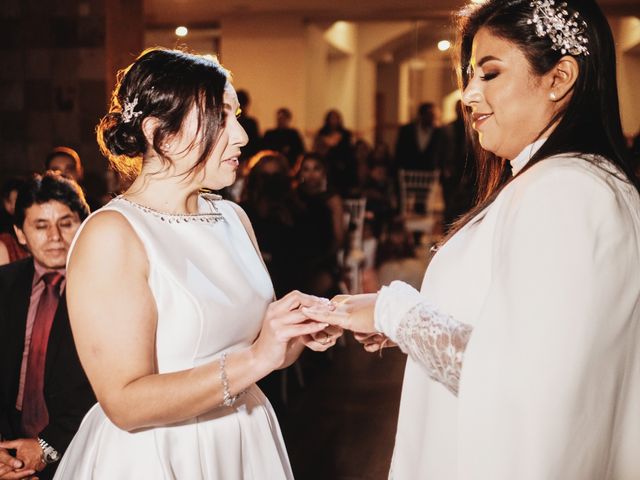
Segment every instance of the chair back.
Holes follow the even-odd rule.
[[[358,249],[362,249],[363,242],[364,224],[366,209],[366,198],[359,198],[355,199],[347,199],[343,201],[345,216],[345,221],[346,231],[349,236],[350,241],[349,245],[351,250]]]
[[[433,231],[444,209],[440,180],[440,171],[400,170],[398,179],[400,194],[400,212],[410,231],[417,231],[429,234]]]
[[[363,238],[364,232],[364,224],[366,209],[366,198],[359,198],[357,199],[348,199],[344,200],[345,223],[347,235],[349,240],[347,253],[343,253],[342,262],[345,269],[348,285],[345,289],[351,294],[362,293],[362,281],[361,279],[364,260]]]

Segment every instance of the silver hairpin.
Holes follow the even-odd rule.
[[[530,4],[534,9],[532,18],[527,21],[528,24],[534,24],[538,37],[548,36],[552,42],[552,49],[561,51],[562,54],[581,55],[589,55],[588,46],[587,48],[588,40],[584,34],[587,26],[586,22],[580,19],[578,12],[568,13],[566,2],[560,3],[556,9],[555,0],[534,0]]]
[[[125,100],[122,111],[122,117],[123,123],[129,123],[133,119],[141,115],[143,111],[135,111],[135,107],[137,106],[138,102],[138,96],[136,95],[133,100],[134,101]]]

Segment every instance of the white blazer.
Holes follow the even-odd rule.
[[[611,174],[612,166],[603,160],[599,165],[568,154],[543,160],[513,180],[485,211],[448,241],[435,256],[426,272],[421,292],[427,302],[474,328],[464,356],[458,397],[428,376],[422,365],[410,357],[407,361],[391,475],[397,480],[638,480],[640,471],[640,199],[635,188]],[[531,148],[511,163],[519,170],[532,152]],[[399,298],[396,311],[407,311]]]

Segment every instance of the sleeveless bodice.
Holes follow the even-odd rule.
[[[200,196],[199,201],[199,215],[168,215],[155,212],[117,196],[102,210],[116,210],[126,218],[140,239],[146,251],[149,263],[149,285],[157,305],[157,356],[159,373],[163,373],[191,368],[210,361],[222,352],[248,346],[253,342],[259,333],[265,309],[273,297],[273,288],[269,277],[242,223],[231,204],[227,201]]]

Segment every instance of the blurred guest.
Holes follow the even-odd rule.
[[[68,178],[73,179],[76,183],[81,184],[84,178],[84,169],[79,154],[72,148],[65,146],[59,146],[52,149],[45,159],[45,169],[55,171]]]
[[[374,161],[379,162],[385,163],[390,166],[392,162],[392,157],[389,146],[388,144],[382,141],[378,141],[375,145],[372,152],[371,157]]]
[[[352,149],[352,133],[344,127],[341,114],[336,110],[331,110],[326,114],[323,126],[318,132],[314,141],[314,151],[323,157],[328,168],[327,175],[329,185],[336,190],[337,193],[344,197],[348,195],[351,188],[355,187],[357,180],[356,167]]]
[[[361,190],[369,175],[369,159],[372,153],[372,148],[366,140],[362,139],[358,139],[355,143],[353,148],[353,152],[356,169],[357,184],[358,190]]]
[[[426,263],[417,258],[415,251],[415,245],[413,241],[413,235],[407,230],[403,220],[397,219],[391,223],[386,237],[378,246],[376,258],[376,264],[378,272],[378,288],[384,285],[388,285],[395,280],[401,280],[416,288],[420,288]]]
[[[102,205],[100,199],[101,195],[101,191],[94,191],[94,188],[87,187],[94,187],[95,183],[93,182],[94,176],[90,180],[89,185],[85,184],[85,174],[83,165],[80,157],[76,150],[67,146],[59,146],[52,149],[45,159],[45,170],[50,170],[58,172],[63,176],[72,179],[82,187],[86,200],[92,210],[99,209]]]
[[[440,167],[442,156],[445,152],[446,144],[446,137],[443,131],[435,126],[435,107],[433,103],[424,103],[419,106],[416,119],[412,122],[399,128],[395,152],[395,161],[399,169],[418,170],[434,170]]]
[[[13,232],[13,217],[18,190],[24,184],[24,180],[18,177],[13,177],[6,180],[2,186],[2,190],[0,192],[2,202],[0,205],[0,232]]]
[[[344,239],[344,216],[342,200],[338,194],[327,188],[327,169],[320,156],[314,153],[308,153],[303,158],[300,166],[297,193],[304,209],[296,221],[297,237],[302,240],[296,248],[296,255],[300,279],[299,289],[314,295],[330,297],[338,292],[338,283],[340,279],[340,271],[337,260],[337,251],[342,247]]]
[[[290,126],[292,118],[291,111],[287,108],[279,108],[276,114],[276,128],[268,130],[265,134],[263,140],[263,148],[277,151],[286,156],[289,162],[290,169],[294,167],[299,157],[305,150],[301,135],[298,130]]]
[[[474,202],[476,194],[475,184],[476,178],[475,162],[472,154],[467,147],[462,103],[460,99],[456,104],[456,119],[445,127],[448,143],[446,154],[443,158],[442,172],[441,176],[445,206],[444,219],[445,224],[449,225],[457,218],[469,211]]]
[[[288,292],[299,287],[297,280],[299,267],[296,263],[294,253],[298,247],[298,239],[295,234],[295,217],[297,213],[297,205],[291,185],[288,159],[282,154],[275,151],[260,151],[249,160],[248,171],[245,178],[241,205],[247,214],[253,227],[262,257],[269,272],[274,288],[276,297],[280,298]],[[285,404],[281,389],[283,380],[283,371],[278,370],[271,373],[256,383],[269,399],[277,414],[284,413]]]
[[[376,238],[380,236],[384,228],[391,220],[397,203],[395,190],[393,181],[389,174],[387,164],[378,160],[370,160],[369,167],[369,173],[363,185],[362,192],[362,196],[367,199],[366,206],[373,234]]]
[[[36,176],[21,187],[17,200],[14,218],[16,232],[21,243],[28,247],[34,257],[0,267],[0,330],[3,334],[3,344],[0,350],[0,434],[5,441],[0,443],[0,478],[24,478],[35,474],[41,480],[52,478],[59,459],[66,449],[86,413],[96,400],[78,359],[70,328],[65,297],[65,264],[70,244],[82,221],[87,217],[89,210],[79,186],[73,181],[53,172],[49,172],[42,176]]]
[[[29,256],[28,251],[22,247],[16,239],[13,227],[13,217],[18,190],[24,184],[24,180],[18,177],[14,177],[8,179],[3,185],[1,193],[2,203],[0,206],[0,266]]]
[[[248,137],[248,144],[242,149],[240,161],[242,162],[256,154],[261,148],[261,144],[262,140],[259,131],[259,126],[257,120],[249,115],[250,111],[251,100],[248,92],[242,89],[237,91],[237,96],[240,107],[240,111],[238,116],[238,120],[240,124],[245,131]]]
[[[265,150],[258,153],[249,161],[248,170],[243,190],[241,205],[251,220],[262,255],[270,274],[278,298],[290,291],[299,287],[296,283],[296,266],[291,254],[297,248],[294,227],[298,204],[295,199],[289,175],[289,164],[287,158],[279,152]]]
[[[2,232],[4,233],[0,233],[0,266],[3,265],[8,264],[29,256],[29,252],[21,246],[14,236],[10,233]]]

